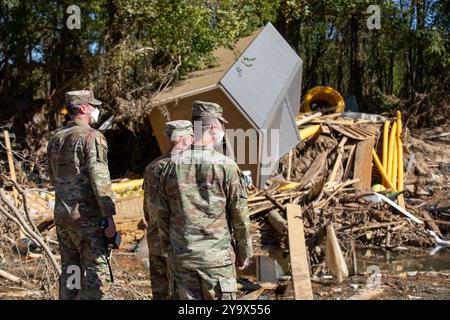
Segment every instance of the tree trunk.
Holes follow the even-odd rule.
[[[358,103],[361,104],[362,100],[362,83],[363,79],[362,68],[362,56],[361,41],[359,31],[359,26],[357,18],[353,14],[350,20],[351,34],[351,39],[350,62],[350,74],[349,89],[350,93],[354,95]]]

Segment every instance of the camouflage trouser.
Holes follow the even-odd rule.
[[[151,286],[152,290],[153,300],[165,300],[169,299],[169,281],[167,271],[167,267],[166,258],[158,255],[151,255],[150,253],[149,258],[150,270]]]
[[[170,266],[170,277],[171,283],[170,285],[173,291],[173,297],[177,300],[236,300],[237,287],[236,278],[236,270],[234,265],[220,266],[222,267],[194,269],[178,266]]]
[[[110,285],[110,276],[106,258],[107,251],[106,251],[103,231],[97,223],[86,223],[81,226],[73,227],[56,227],[60,248],[62,273],[60,277],[60,281],[59,300],[100,300]],[[79,273],[80,279],[75,278]]]

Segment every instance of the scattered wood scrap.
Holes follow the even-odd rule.
[[[357,188],[361,190],[370,190],[372,186],[371,181],[372,183],[372,149],[374,145],[374,139],[366,139],[368,140],[361,141],[357,143],[354,165],[354,172],[353,176],[361,181],[357,184]]]
[[[294,286],[294,296],[296,300],[313,300],[313,296],[310,275],[310,271],[303,228],[303,222],[301,212],[301,207],[297,205],[289,204],[287,206],[287,215],[290,253],[292,275]]]

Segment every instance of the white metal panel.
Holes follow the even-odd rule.
[[[277,167],[280,158],[299,142],[299,139],[294,117],[297,114],[300,102],[301,86],[302,62],[300,58],[273,26],[269,23],[258,35],[229,70],[225,74],[219,82],[221,86],[236,103],[242,112],[259,130],[259,186],[263,187],[267,179]]]
[[[281,91],[286,90],[286,86],[290,86],[289,82],[291,75],[301,60],[295,52],[277,31],[270,22],[260,33],[229,70],[220,81],[220,83],[239,105],[242,111],[249,116],[259,128],[264,128],[267,119],[281,101],[278,101]]]
[[[298,114],[300,106],[301,96],[301,87],[302,79],[301,77],[302,73],[303,63],[301,62],[293,80],[291,83],[287,93],[287,96],[292,113],[294,116]]]
[[[261,133],[267,135],[260,140],[262,140],[261,149],[262,147],[261,158],[261,171],[259,188],[263,188],[268,177],[277,169],[280,157],[282,157],[298,144],[300,140],[292,111],[287,96],[283,101],[281,108],[273,122],[269,125],[270,129]],[[273,134],[273,131],[278,131],[278,134]],[[272,139],[278,139],[275,141]]]
[[[300,142],[298,131],[297,127],[295,123],[295,120],[291,111],[291,105],[290,107],[287,97],[284,102],[282,111],[281,115],[280,134],[280,140],[279,153],[280,157],[284,156],[287,153]]]
[[[271,128],[273,130],[261,129],[260,132],[260,146],[259,177],[259,187],[263,188],[268,177],[270,177],[274,170],[278,166],[279,158],[279,141],[280,143],[279,134],[279,130]],[[279,120],[279,116],[277,120]]]

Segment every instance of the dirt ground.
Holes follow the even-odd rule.
[[[379,300],[450,300],[450,272],[420,271],[399,272],[395,273],[382,271],[379,283],[368,275],[363,273],[348,278],[338,285],[335,280],[324,277],[312,277],[312,286],[315,300],[344,300],[358,293],[365,291],[371,285],[382,289],[382,293],[373,298]],[[138,253],[122,252],[113,253],[112,265],[114,272],[115,282],[110,291],[106,294],[105,299],[124,300],[124,299],[147,300],[152,298],[149,273],[145,266],[145,260]],[[14,285],[2,279],[0,283],[0,300],[19,299],[33,300],[48,299],[56,299],[58,289],[56,283],[49,288],[42,279],[45,269],[42,261],[35,260],[33,261],[12,263],[11,268],[15,268],[14,274],[26,280],[40,279],[34,289],[26,289],[22,286]],[[280,280],[276,289],[263,292],[259,298],[265,300],[289,300],[293,299],[292,281],[288,275],[285,280]],[[238,281],[240,285],[239,298],[250,293],[258,287],[255,283],[256,279],[255,275],[241,274]]]

